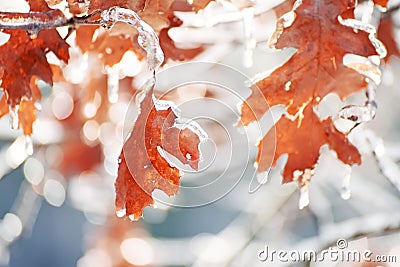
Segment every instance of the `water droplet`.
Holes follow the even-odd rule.
[[[121,218],[125,216],[126,214],[126,209],[120,209],[122,210],[117,210],[116,213],[117,217]]]
[[[289,81],[285,84],[285,91],[289,91],[290,89],[290,87],[292,83],[293,82]]]
[[[118,101],[119,87],[119,73],[120,69],[118,65],[114,65],[113,67],[107,69],[108,79],[107,78],[108,92],[108,99],[110,103],[115,103]]]
[[[15,105],[14,107],[10,107],[9,114],[10,112],[10,120],[11,128],[14,130],[18,129],[19,125],[19,114],[18,116],[19,110],[19,105]]]
[[[32,40],[37,38],[38,34],[39,34],[39,30],[37,29],[30,29],[26,31],[30,39],[32,39]]]
[[[31,136],[30,135],[26,135],[25,138],[25,148],[26,154],[30,156],[33,155],[34,151],[33,144],[33,140]]]
[[[309,205],[309,196],[308,183],[307,185],[303,185],[300,189],[301,192],[299,202],[299,209],[301,210]]]

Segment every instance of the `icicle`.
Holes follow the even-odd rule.
[[[370,130],[365,131],[366,140],[375,159],[382,174],[395,186],[398,191],[400,191],[400,169],[398,165],[385,153],[385,148],[384,143],[382,138],[378,137],[375,133]]]
[[[348,173],[346,175],[343,180],[341,190],[341,197],[345,200],[347,200],[351,198],[351,191],[350,186],[351,176],[351,172],[352,170],[350,166],[347,166]]]
[[[248,68],[252,67],[253,63],[253,56],[254,50],[256,46],[256,41],[254,37],[254,8],[252,7],[248,7],[250,8],[246,8],[242,9],[243,22],[244,26],[244,39],[245,37],[244,43],[245,49],[243,57],[243,63],[246,68]]]
[[[154,71],[158,67],[161,65],[164,60],[164,55],[161,48],[159,44],[159,39],[153,28],[143,21],[140,18],[135,12],[129,9],[122,8],[118,7],[113,7],[109,9],[102,12],[101,17],[102,25],[107,28],[111,28],[117,22],[124,22],[131,25],[137,29],[139,33],[138,42],[141,47],[146,51],[147,55],[147,60],[150,70]]]
[[[308,206],[310,201],[309,200],[309,188],[308,186],[312,176],[314,175],[314,169],[306,169],[303,171],[296,171],[293,173],[294,177],[300,184],[300,189],[301,193],[299,201],[299,208],[300,210]]]
[[[14,131],[15,130],[19,128],[19,105],[15,105],[14,107],[10,107],[9,114],[10,112],[10,121],[11,127]]]
[[[107,67],[107,72],[108,78],[107,76],[108,95],[108,99],[110,103],[115,103],[118,101],[119,87],[119,73],[120,69],[118,64],[117,64],[112,67],[108,68]]]
[[[304,184],[306,185],[301,186],[300,192],[301,191],[299,202],[299,209],[301,210],[309,205],[309,193],[308,184]]]
[[[33,140],[31,136],[30,135],[26,135],[25,138],[25,151],[28,156],[32,156],[34,151],[33,144]]]

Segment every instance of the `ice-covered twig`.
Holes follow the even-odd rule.
[[[160,47],[158,37],[152,28],[145,22],[132,10],[118,7],[112,7],[101,12],[96,12],[87,16],[79,17],[66,18],[60,10],[53,10],[46,12],[31,12],[27,13],[13,12],[0,12],[0,29],[13,30],[19,29],[24,30],[31,34],[38,34],[41,30],[67,26],[74,27],[78,25],[89,24],[101,25],[107,28],[111,28],[116,22],[124,22],[136,28],[139,33],[138,41],[140,46],[147,52],[149,67],[153,70],[162,64],[164,59],[164,55]],[[98,16],[100,14],[100,20],[92,20]]]
[[[339,117],[355,122],[356,126],[362,123],[371,121],[376,116],[377,105],[375,98],[377,87],[381,81],[381,72],[379,69],[379,59],[372,57],[365,62],[353,64],[345,64],[349,67],[357,71],[361,74],[365,76],[368,83],[366,89],[366,102],[364,106],[354,105],[350,105],[343,107],[339,113]],[[380,58],[384,58],[387,54],[387,51],[384,45],[377,38],[377,30],[381,15],[381,10],[370,2],[365,5],[361,20],[351,19],[343,19],[339,16],[338,20],[342,25],[354,28],[355,29],[364,31],[369,34],[369,40],[375,48],[377,53]]]
[[[383,139],[377,136],[374,132],[370,131],[366,131],[365,134],[366,140],[375,159],[382,175],[386,177],[396,188],[400,193],[400,168],[390,157],[385,154],[385,149]]]
[[[14,30],[18,29],[37,33],[42,30],[55,28],[65,26],[75,26],[85,24],[95,24],[100,25],[100,21],[90,19],[100,14],[99,12],[96,12],[87,16],[77,17],[73,17],[69,19],[66,18],[61,11],[57,10],[52,10],[47,12],[31,12],[27,13],[15,12],[0,12],[0,29],[10,30]]]
[[[303,240],[287,251],[297,250],[298,251],[314,251],[319,252],[336,246],[338,239],[343,239],[350,241],[363,237],[381,236],[392,232],[400,230],[400,216],[393,214],[385,214],[378,213],[369,215],[359,218],[350,219],[340,223],[334,223],[321,227],[320,235],[307,239]],[[282,266],[290,266],[288,264]]]

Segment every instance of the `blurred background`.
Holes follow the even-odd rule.
[[[281,158],[266,180],[256,174],[253,166],[257,152],[256,142],[283,112],[283,107],[276,107],[257,124],[244,128],[234,126],[240,117],[236,106],[250,94],[245,82],[265,75],[286,61],[294,53],[293,49],[278,51],[268,48],[268,39],[274,31],[276,17],[273,8],[284,1],[252,1],[253,7],[243,7],[243,1],[218,1],[197,14],[189,12],[176,14],[185,22],[181,27],[170,30],[170,35],[180,47],[191,48],[200,45],[204,48],[193,56],[192,62],[217,62],[225,65],[203,63],[182,67],[170,59],[157,75],[156,95],[164,100],[173,101],[186,119],[195,119],[210,137],[202,145],[203,160],[198,174],[183,168],[182,188],[176,197],[168,198],[163,193],[155,192],[156,208],[146,208],[142,219],[137,222],[116,218],[114,204],[114,181],[124,137],[132,126],[137,107],[131,98],[150,76],[146,63],[129,50],[119,63],[111,67],[102,65],[98,46],[83,50],[75,44],[76,33],[69,37],[71,60],[68,66],[62,66],[63,74],[52,87],[44,83],[38,83],[43,95],[33,137],[34,155],[29,157],[23,132],[11,130],[8,116],[0,119],[0,266],[20,267],[31,266],[123,267],[128,266],[392,266],[400,266],[400,133],[399,107],[400,61],[396,56],[382,63],[382,81],[377,91],[378,112],[374,121],[358,126],[349,137],[362,154],[363,164],[350,169],[337,160],[336,154],[323,146],[319,163],[309,188],[309,206],[299,210],[300,191],[296,183],[282,185],[280,173],[287,158]],[[336,245],[340,238],[348,241],[348,249],[371,250],[375,254],[396,256],[398,261],[368,265],[364,262],[332,263],[259,261],[259,252],[267,247],[271,250],[300,251],[313,250],[318,253]],[[335,95],[329,95],[319,106],[320,114],[336,115],[344,105],[365,103],[365,93],[352,94],[344,103]],[[7,11],[27,11],[30,7],[22,1],[1,1],[0,9]],[[97,33],[98,40],[109,33],[101,29]],[[118,102],[110,95],[110,91],[118,93]],[[191,82],[180,86],[184,77]],[[49,61],[59,63],[53,56],[49,55]],[[61,34],[66,34],[66,29],[59,29]],[[389,7],[398,4],[391,0]],[[219,81],[215,85],[207,81]]]

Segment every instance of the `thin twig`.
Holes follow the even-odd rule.
[[[68,19],[58,10],[52,10],[47,12],[31,12],[27,13],[13,12],[0,12],[0,29],[7,30],[15,30],[19,29],[21,30],[38,32],[42,30],[49,29],[66,26],[72,27],[74,28],[79,25],[100,25],[102,21],[98,20],[92,20],[92,18],[99,16],[101,12],[97,11],[93,13],[86,16],[78,17],[73,17]]]

